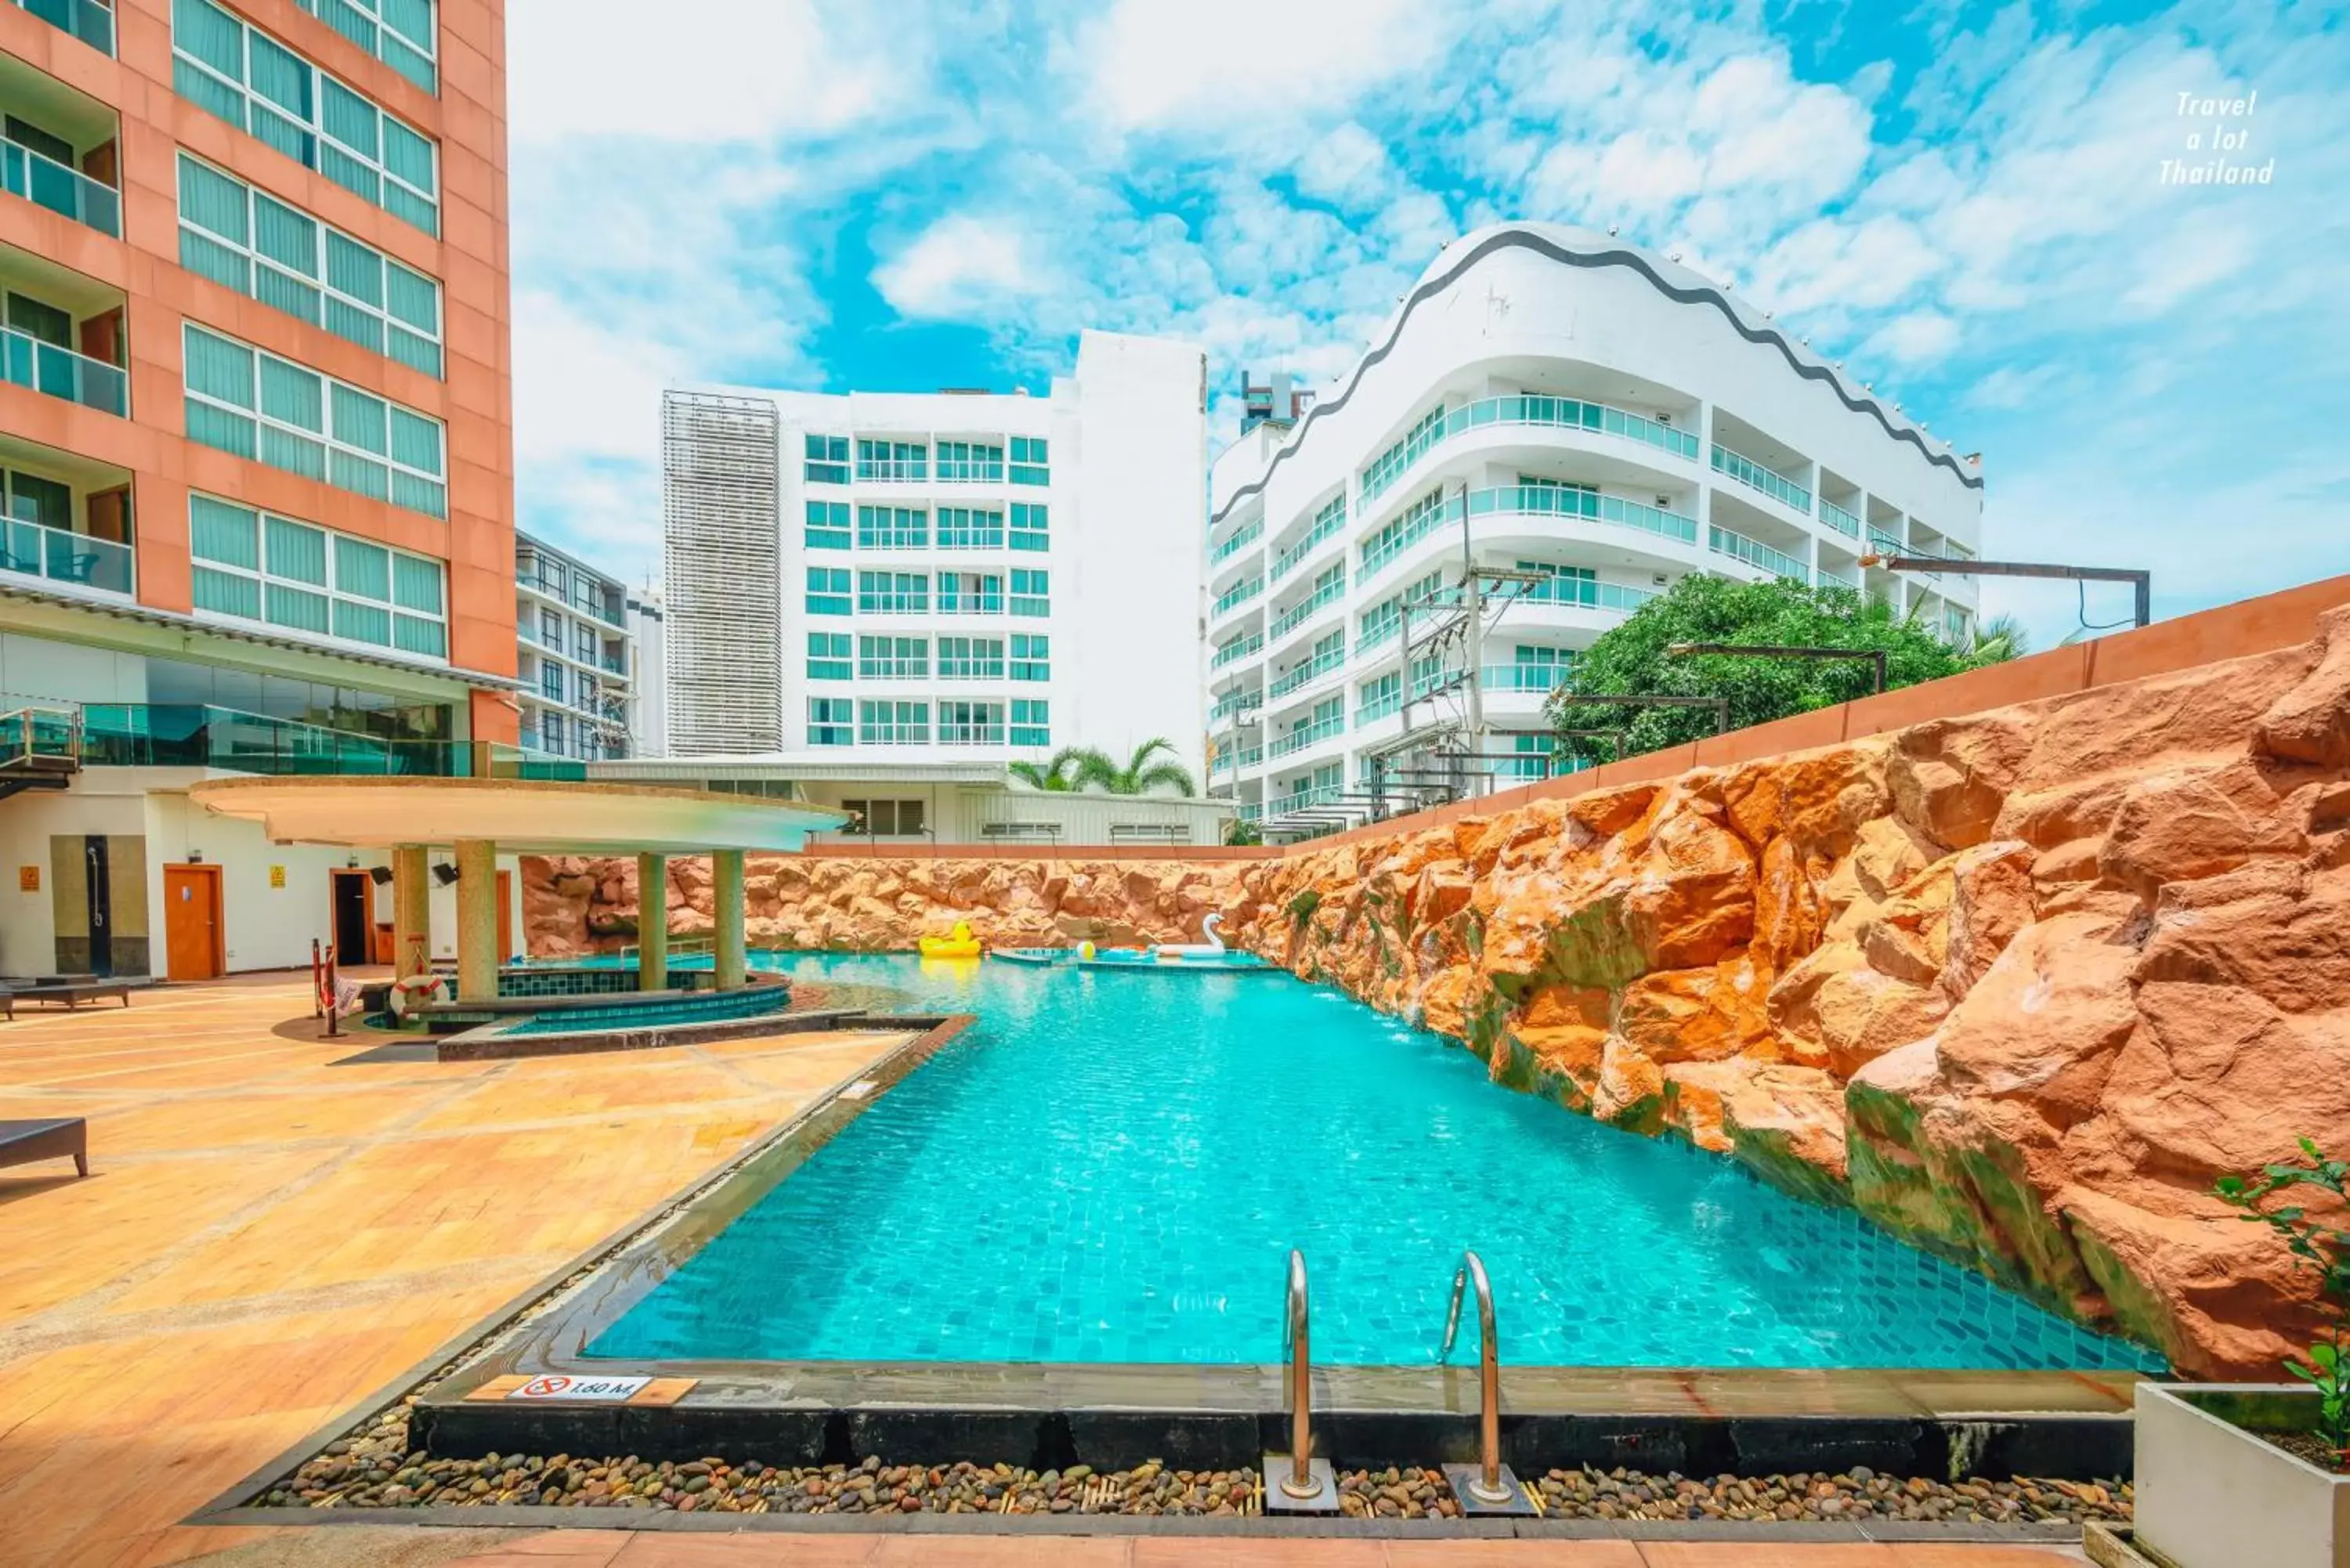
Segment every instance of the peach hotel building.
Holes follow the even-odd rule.
[[[188,784],[222,772],[470,773],[518,736],[503,0],[0,0],[0,975],[78,971],[182,976],[306,962],[313,936],[364,948],[390,903],[359,866],[190,810]]]

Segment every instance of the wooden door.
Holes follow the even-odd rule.
[[[224,970],[220,867],[206,865],[168,865],[163,867],[167,961],[167,978],[174,981],[206,980],[219,976]]]
[[[498,961],[502,965],[514,956],[511,913],[512,873],[503,869],[498,871],[496,877],[497,916],[496,920]]]

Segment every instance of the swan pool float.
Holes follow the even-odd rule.
[[[967,922],[958,920],[948,936],[924,936],[919,939],[919,951],[925,959],[956,959],[977,958],[983,954],[983,944],[972,932]]]
[[[1220,911],[1210,913],[1203,921],[1203,935],[1208,939],[1205,942],[1191,944],[1156,944],[1149,950],[1151,957],[1159,961],[1180,962],[1191,960],[1223,959],[1228,950],[1216,930],[1222,918]]]

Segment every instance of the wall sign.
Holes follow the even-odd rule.
[[[269,885],[272,888],[284,888],[286,883],[286,869],[285,866],[274,864],[269,867],[268,877]]]
[[[39,892],[41,886],[41,872],[38,865],[24,865],[19,867],[19,888],[22,892],[33,893]]]
[[[504,1396],[509,1400],[550,1401],[622,1402],[642,1390],[653,1380],[649,1376],[574,1376],[548,1375],[534,1377]]]

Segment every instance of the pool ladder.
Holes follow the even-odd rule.
[[[1443,1471],[1465,1514],[1527,1514],[1535,1511],[1500,1453],[1498,1350],[1492,1293],[1485,1268],[1474,1251],[1466,1251],[1454,1278],[1438,1362],[1447,1361],[1455,1344],[1464,1297],[1473,1287],[1478,1311],[1480,1336],[1480,1461],[1476,1464],[1447,1464]],[[1331,1462],[1313,1456],[1311,1427],[1310,1325],[1308,1280],[1303,1252],[1293,1249],[1288,1257],[1284,1345],[1285,1389],[1291,1422],[1291,1449],[1286,1455],[1269,1451],[1263,1458],[1264,1507],[1269,1511],[1336,1512],[1340,1505]]]

